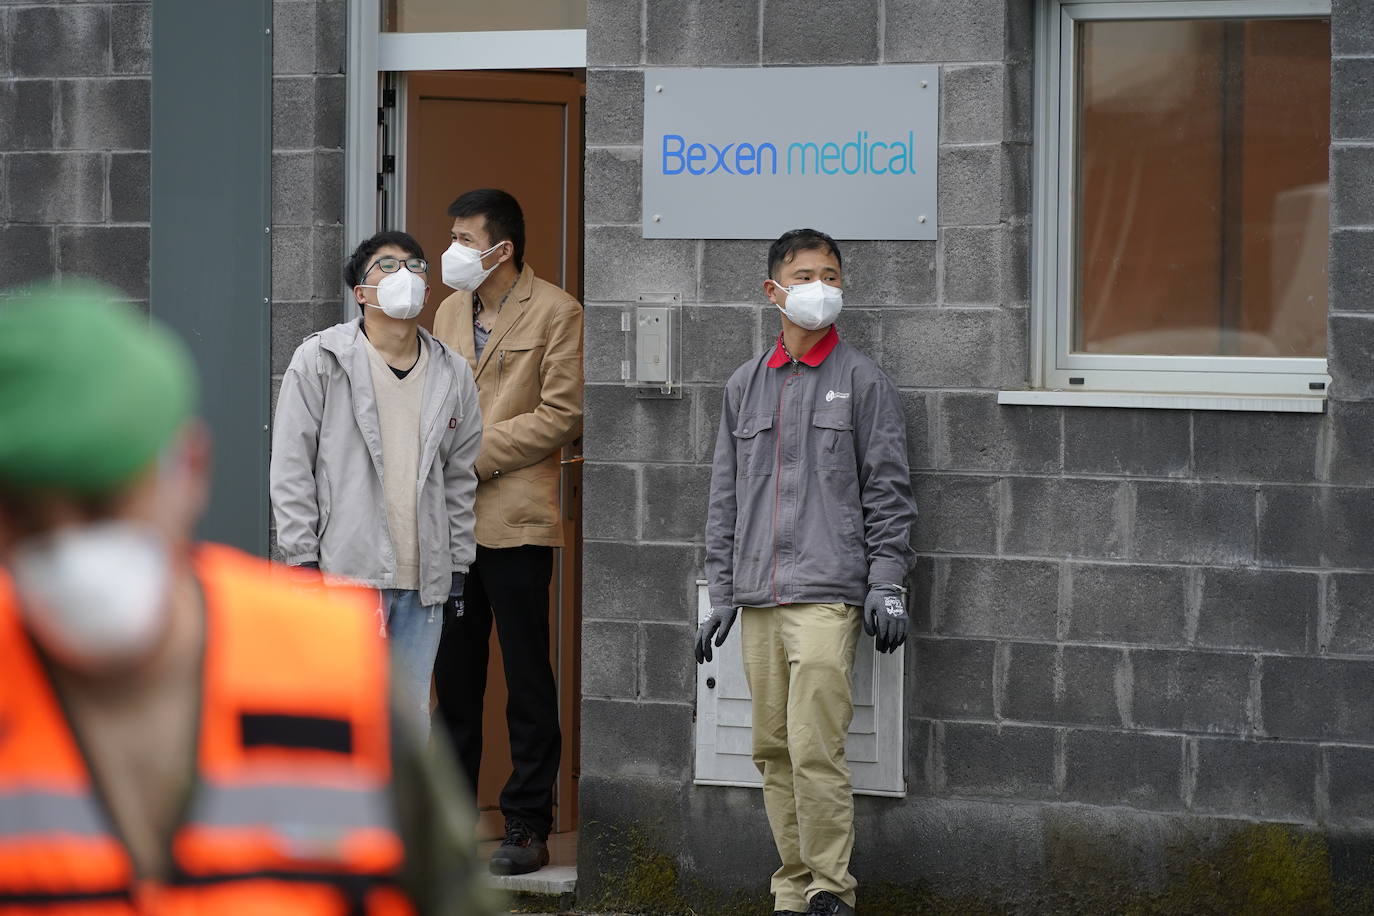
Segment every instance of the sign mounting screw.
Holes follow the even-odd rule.
[[[927,222],[927,216],[923,214],[918,217],[918,222],[923,224]]]
[[[661,222],[661,215],[655,214],[653,217],[653,221],[657,223],[657,222]]]
[[[664,87],[660,84],[655,86],[655,93],[662,93]]]
[[[920,88],[924,89],[928,88],[928,81],[922,80],[920,83]]]

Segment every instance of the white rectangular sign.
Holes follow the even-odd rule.
[[[935,65],[808,68],[650,69],[645,71],[643,174],[643,237],[773,239],[791,228],[812,227],[840,239],[932,240],[936,238],[939,71]]]

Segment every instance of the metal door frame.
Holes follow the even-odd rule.
[[[586,30],[533,30],[427,33],[382,33],[381,0],[348,0],[348,55],[346,69],[345,196],[345,245],[348,250],[380,228],[380,157],[378,127],[387,75],[414,70],[469,70],[574,69],[586,67]],[[404,188],[387,188],[402,209],[394,213],[403,215]],[[351,303],[344,303],[345,318],[352,318]],[[392,122],[393,131],[402,126]]]

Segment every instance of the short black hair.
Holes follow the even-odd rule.
[[[489,188],[470,190],[457,198],[448,208],[448,214],[451,219],[469,218],[479,215],[484,217],[487,232],[493,244],[505,241],[512,242],[515,265],[518,271],[524,269],[525,229],[522,209],[516,199],[504,190]]]
[[[350,290],[361,284],[373,255],[383,247],[390,246],[398,247],[407,253],[409,257],[425,258],[422,248],[416,239],[409,234],[401,231],[390,230],[380,232],[362,242],[346,260],[344,268],[344,280]]]
[[[828,249],[834,256],[838,264],[842,267],[842,257],[838,245],[832,237],[817,230],[805,228],[787,231],[770,245],[768,256],[768,278],[775,278],[775,270],[782,264],[791,260],[800,251],[820,249]]]

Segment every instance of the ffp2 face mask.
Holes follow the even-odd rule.
[[[426,289],[426,285],[422,277],[404,268],[386,275],[376,286],[360,284],[359,288],[377,288],[378,305],[374,306],[365,302],[369,307],[378,308],[390,317],[401,320],[409,320],[419,315],[423,309]]]
[[[12,561],[12,570],[24,617],[35,638],[53,657],[78,670],[96,671],[121,662],[134,661],[151,650],[165,632],[170,605],[171,571],[169,547],[150,525],[127,521],[113,521],[66,529],[18,546]]]
[[[482,268],[482,259],[505,243],[500,242],[485,251],[480,252],[454,241],[441,257],[441,270],[443,282],[454,289],[470,292],[477,290],[499,264],[486,268]]]
[[[817,280],[812,282],[788,287],[774,281],[775,286],[786,293],[785,303],[777,306],[791,322],[803,328],[810,330],[818,330],[832,324],[841,312],[843,303],[842,289]]]

